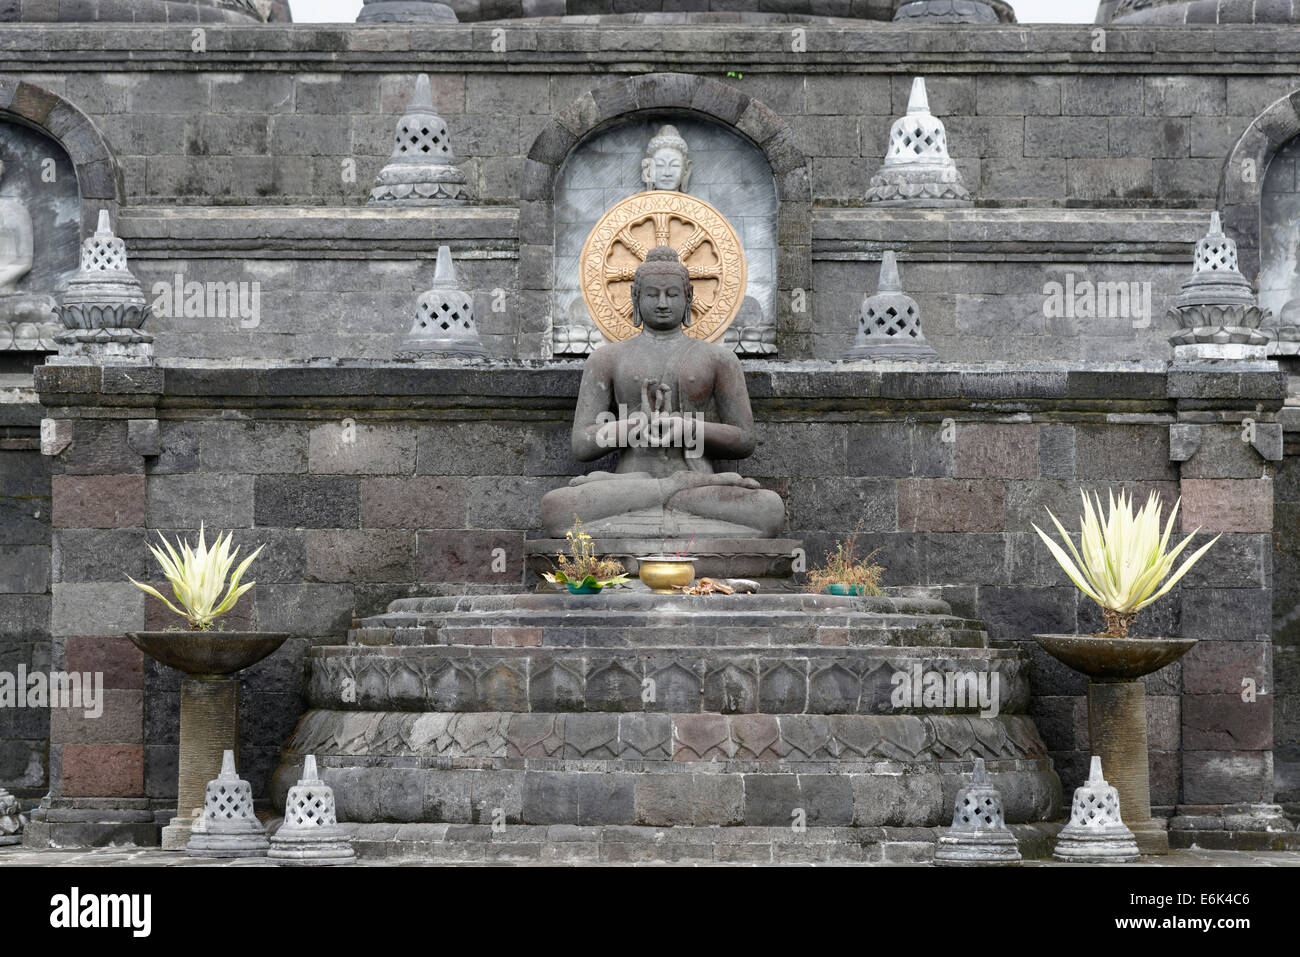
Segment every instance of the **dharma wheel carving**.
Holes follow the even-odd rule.
[[[667,245],[675,249],[690,273],[694,294],[688,335],[707,341],[720,341],[740,309],[746,288],[747,270],[741,243],[734,228],[711,204],[677,191],[653,190],[633,195],[608,210],[589,235],[581,253],[581,282],[583,295],[592,318],[607,340],[620,341],[639,333],[633,324],[631,285],[636,270],[654,246]]]

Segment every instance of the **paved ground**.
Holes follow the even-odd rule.
[[[225,860],[220,861],[189,858],[183,854],[156,849],[124,848],[102,848],[87,850],[31,850],[20,847],[0,847],[0,867],[11,866],[43,867],[58,866],[114,867],[121,866],[200,866],[277,866],[263,859]],[[1300,867],[1300,852],[1258,852],[1199,850],[1177,850],[1166,856],[1145,858],[1137,864],[1108,866],[1133,867]],[[358,862],[363,866],[459,866],[413,858],[397,862],[376,860]],[[1049,861],[1027,861],[1026,866],[1045,867],[1088,866],[1084,865],[1065,865]]]

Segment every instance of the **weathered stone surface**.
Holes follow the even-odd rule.
[[[84,476],[56,475],[51,480],[53,523],[55,527],[72,528],[108,528],[139,527],[145,525],[145,478],[140,475],[88,475]]]
[[[314,473],[335,474],[348,474],[409,475],[414,471],[416,458],[416,436],[413,430],[387,427],[381,428],[348,422],[319,426],[310,432],[310,471]]]
[[[1182,751],[1183,781],[1182,799],[1187,802],[1209,804],[1248,802],[1256,803],[1270,801],[1273,789],[1273,765],[1271,751],[1189,750]]]
[[[258,476],[254,492],[253,525],[319,528],[356,528],[360,519],[359,483],[357,478],[340,476]]]
[[[900,530],[946,532],[993,532],[1002,528],[1003,484],[995,480],[915,479],[899,481],[898,486],[898,522]]]
[[[273,473],[302,473],[306,466],[306,437],[300,429],[293,426],[270,422],[233,422],[219,421],[203,423],[200,430],[201,455],[200,464],[204,472],[252,474]]]
[[[1183,746],[1191,750],[1245,751],[1250,750],[1266,751],[1273,746],[1273,697],[1266,694],[1255,695],[1254,700],[1244,701],[1239,694],[1194,694],[1185,696],[1183,707]]]
[[[230,473],[187,473],[151,477],[148,486],[148,525],[154,528],[198,528],[202,523],[222,530],[253,525],[253,493],[255,485],[253,476]]]
[[[306,541],[307,574],[310,580],[330,582],[392,581],[409,581],[414,578],[415,562],[415,533],[396,530],[350,530],[322,530],[308,532]]]
[[[1240,694],[1246,687],[1245,682],[1249,679],[1258,693],[1267,693],[1271,690],[1269,645],[1264,642],[1223,642],[1201,641],[1182,658],[1183,674],[1183,689],[1188,695],[1213,696]]]
[[[523,569],[523,533],[503,531],[421,531],[418,536],[418,580],[428,582],[458,581],[502,584],[519,583]]]
[[[114,583],[55,583],[52,587],[53,596],[50,623],[51,632],[56,635],[116,635],[144,628],[144,594],[128,582]]]
[[[62,796],[125,797],[141,796],[144,792],[143,749],[140,745],[122,744],[85,744],[67,743],[62,746],[61,779],[60,792]]]
[[[1271,479],[1184,479],[1181,485],[1183,494],[1182,527],[1187,531],[1199,528],[1207,532],[1269,532],[1273,526],[1273,493]]]
[[[956,478],[1034,478],[1038,476],[1038,429],[1031,425],[996,425],[973,424],[957,426],[956,431]]]
[[[69,672],[102,672],[105,688],[143,690],[143,653],[126,638],[117,636],[105,637],[70,636],[65,640],[66,667]]]

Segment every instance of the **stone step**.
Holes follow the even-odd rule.
[[[978,649],[797,647],[787,648],[699,648],[583,649],[424,645],[368,647],[327,645],[310,651],[308,693],[310,707],[343,710],[471,712],[532,712],[559,711],[800,714],[1019,713],[1027,709],[1030,693],[1027,664],[1017,650]]]
[[[842,864],[930,864],[941,828],[807,827],[799,831],[790,827],[671,827],[550,825],[546,826],[511,825],[495,828],[489,825],[422,824],[348,824],[356,852],[363,860],[421,860],[454,863],[508,864],[519,863],[592,864],[767,865],[819,863]],[[1059,824],[1011,825],[1025,860],[1048,858]]]
[[[989,637],[979,622],[952,616],[948,604],[929,598],[857,598],[793,593],[721,596],[660,595],[633,591],[579,597],[565,593],[461,596],[401,599],[390,604],[388,613],[364,619],[349,634],[350,645],[481,645],[555,647],[719,647],[856,646],[987,647]]]

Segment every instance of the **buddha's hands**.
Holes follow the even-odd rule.
[[[649,424],[646,430],[647,445],[652,448],[698,448],[699,437],[698,421],[693,417],[685,417],[676,414],[656,415]]]

